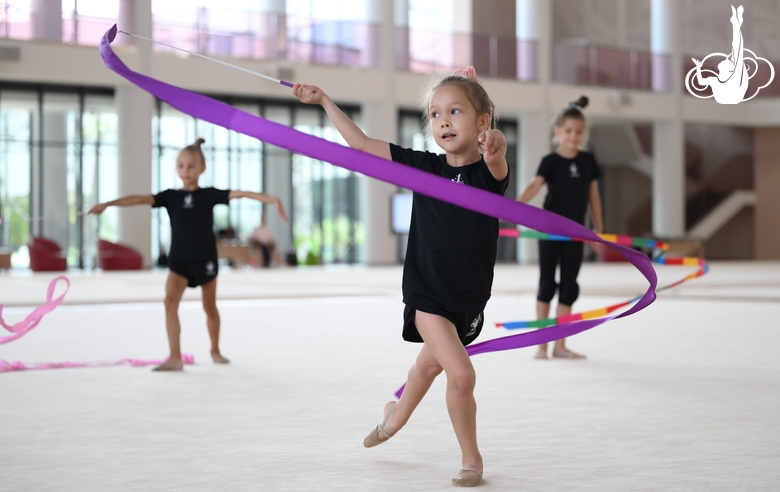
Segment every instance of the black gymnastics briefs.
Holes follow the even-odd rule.
[[[441,316],[453,323],[457,330],[459,338],[463,345],[466,346],[476,340],[482,330],[484,323],[484,305],[473,310],[452,312],[441,308],[417,308],[409,305],[405,305],[404,316],[404,323],[402,335],[404,340],[417,343],[423,343],[424,341],[419,333],[415,324],[415,315],[417,310],[424,312]]]
[[[188,281],[188,287],[197,287],[208,283],[217,277],[218,269],[218,263],[216,259],[204,261],[196,262],[173,263],[169,264],[169,270],[187,279]]]

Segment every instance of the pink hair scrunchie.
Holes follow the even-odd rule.
[[[475,68],[470,65],[463,69],[456,69],[453,71],[453,75],[458,75],[470,79],[474,80],[475,82],[479,82],[477,77]]]

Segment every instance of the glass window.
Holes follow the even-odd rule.
[[[94,263],[97,236],[102,232],[116,230],[116,215],[108,214],[100,219],[86,215],[86,211],[110,189],[116,189],[116,117],[110,90],[63,87],[29,86],[24,84],[0,83],[0,219],[0,246],[12,250],[13,267],[29,267],[29,257],[26,246],[29,236],[44,236],[58,243],[65,252],[70,267],[91,267]]]

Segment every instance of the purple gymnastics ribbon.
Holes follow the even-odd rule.
[[[352,171],[493,217],[549,234],[579,238],[606,244],[616,249],[643,274],[650,286],[634,306],[621,314],[603,318],[566,323],[532,332],[512,335],[479,343],[465,347],[469,355],[513,349],[545,343],[571,336],[604,323],[609,320],[630,315],[643,309],[654,301],[657,279],[649,257],[630,248],[605,241],[584,226],[558,215],[484,190],[455,183],[444,178],[322,139],[242,111],[229,105],[132,71],[119,59],[110,46],[116,35],[117,29],[114,25],[104,36],[100,44],[100,53],[106,66],[132,83],[188,115],[282,148],[319,160],[326,161]]]

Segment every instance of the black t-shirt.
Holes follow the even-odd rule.
[[[498,220],[418,193],[414,193],[411,220],[403,278],[404,303],[418,308],[437,307],[452,311],[461,311],[481,307],[490,297],[497,250]],[[446,163],[446,156],[405,149],[390,143],[392,160],[447,178],[454,181],[502,195],[507,187],[509,178],[499,181],[494,178],[483,158],[468,166],[452,167]]]
[[[213,209],[215,205],[228,203],[230,190],[223,190],[212,188],[201,188],[191,191],[167,189],[155,195],[153,207],[165,207],[169,214],[172,232],[171,247],[169,254],[169,263],[195,262],[213,260],[217,258],[216,239],[213,229]]]
[[[592,154],[585,152],[579,152],[575,158],[571,159],[564,158],[556,153],[551,153],[542,159],[537,174],[545,179],[548,187],[548,193],[544,202],[543,208],[556,213],[584,225],[589,198],[589,193],[591,182],[601,177],[600,170]]]

